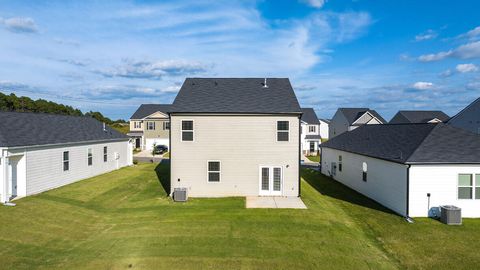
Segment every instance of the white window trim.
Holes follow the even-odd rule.
[[[275,134],[276,142],[285,143],[291,142],[290,141],[290,121],[288,120],[278,120],[275,122],[276,128],[276,132]],[[278,138],[278,132],[287,132],[288,134],[288,140],[286,141],[279,141]],[[283,130],[278,130],[278,122],[287,122],[288,124],[288,129],[287,131]]]
[[[147,121],[147,130],[156,130],[156,125],[155,121]],[[150,124],[153,124],[153,129],[150,128]]]
[[[259,183],[258,188],[258,194],[261,196],[283,196],[285,188],[284,187],[284,181],[285,183],[284,177],[285,171],[285,167],[281,165],[259,165],[259,174],[258,179]],[[273,169],[276,168],[280,168],[281,172],[281,189],[278,193],[278,191],[271,191],[269,190],[268,192],[262,190],[262,168],[268,168],[270,173],[269,178],[270,183],[273,189],[273,177],[274,177],[273,173]],[[269,188],[270,189],[270,185]]]
[[[181,119],[180,121],[181,125],[181,127],[180,125],[181,131],[180,138],[181,142],[195,142],[195,121],[192,119]],[[192,130],[184,130],[187,132],[192,132],[192,137],[193,137],[192,141],[187,141],[183,140],[183,121],[192,121]]]
[[[108,146],[104,146],[102,150],[103,150],[103,156],[104,160],[103,158],[104,163],[108,162]],[[105,149],[107,150],[105,153]],[[106,156],[106,161],[105,159]]]
[[[88,167],[93,166],[93,148],[87,148],[87,165]],[[89,150],[91,150],[92,160],[92,164],[89,164],[89,157],[90,159],[89,154]]]
[[[62,169],[65,173],[66,172],[70,171],[70,151],[64,151],[62,153],[62,160],[63,160],[62,165]],[[65,168],[64,165],[66,161],[68,164],[68,170],[63,169]],[[66,160],[63,158],[65,157],[64,154],[66,152],[68,153],[68,159]]]
[[[309,125],[309,129],[308,132],[311,133],[316,133],[317,131],[317,126],[315,125]],[[312,130],[313,127],[313,132]]]
[[[221,174],[222,168],[222,164],[220,160],[207,160],[207,179],[206,177],[207,183],[213,184],[220,183],[222,182],[222,172]],[[220,166],[220,171],[210,171],[209,168],[209,163],[212,162],[218,162]],[[217,182],[213,181],[209,181],[209,173],[211,172],[218,172],[219,174],[219,181]]]
[[[456,181],[457,183],[457,187],[456,192],[457,194],[456,199],[462,201],[471,201],[478,200],[480,199],[475,199],[475,183],[476,185],[475,173],[459,173],[458,172]],[[460,187],[470,187],[472,190],[472,198],[468,199],[463,199],[459,198],[459,192],[458,192]],[[459,183],[459,176],[462,175],[470,175],[472,178],[472,186],[460,186]]]

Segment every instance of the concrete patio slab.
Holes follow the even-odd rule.
[[[293,209],[307,209],[306,205],[303,202],[300,197],[268,197],[253,196],[249,197],[246,197],[246,208],[272,208]]]

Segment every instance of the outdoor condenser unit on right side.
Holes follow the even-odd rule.
[[[187,196],[187,188],[174,188],[173,196],[173,200],[176,202],[186,202],[188,197]]]
[[[441,219],[440,217],[441,222],[446,224],[449,225],[462,225],[461,208],[451,205],[445,205],[440,207],[441,211]]]

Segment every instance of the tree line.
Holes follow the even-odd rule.
[[[109,125],[124,123],[126,123],[125,120],[120,119],[114,121],[107,117],[103,116],[100,112],[96,112],[90,111],[84,114],[78,109],[76,109],[71,106],[60,104],[42,99],[32,100],[31,98],[24,96],[19,97],[12,93],[8,95],[0,93],[0,111],[28,112],[44,113],[48,113],[64,115],[79,116],[87,116],[92,117],[96,119]]]

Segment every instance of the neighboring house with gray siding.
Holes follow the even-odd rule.
[[[302,153],[305,155],[312,155],[314,156],[318,154],[319,150],[319,146],[322,138],[320,134],[320,122],[313,108],[301,108],[303,114],[301,120],[301,133]]]
[[[419,123],[439,123],[443,122],[444,123],[448,121],[450,117],[442,111],[409,110],[409,111],[404,110],[397,112],[394,117],[390,120],[389,124],[396,124]]]
[[[154,145],[164,145],[169,147],[169,134],[170,122],[168,113],[170,112],[172,104],[142,104],[130,118],[130,131],[126,134],[133,139],[135,148],[143,150],[152,150]]]
[[[353,130],[360,126],[364,125],[377,124],[384,124],[388,122],[374,110],[370,110],[369,108],[339,108],[331,120],[329,126],[329,139],[339,135],[345,132]]]
[[[346,132],[322,144],[321,169],[323,174],[327,175],[347,186],[369,197],[395,212],[406,217],[417,217],[438,216],[440,205],[454,205],[462,209],[462,216],[476,218],[480,216],[480,136],[443,123],[429,124],[403,124],[365,125],[350,132]]]
[[[176,188],[187,188],[189,196],[198,197],[249,196],[300,196],[300,120],[302,112],[289,80],[284,78],[186,78],[173,104],[173,108],[170,113],[171,125],[171,153],[170,157],[171,175],[171,192]]]
[[[22,197],[38,193],[121,168],[132,164],[132,147],[128,137],[90,117],[79,117],[47,114],[8,112],[0,112],[0,164],[1,202],[8,202],[11,198]]]
[[[480,97],[473,102],[457,114],[451,118],[447,123],[451,125],[475,133],[480,134]]]

